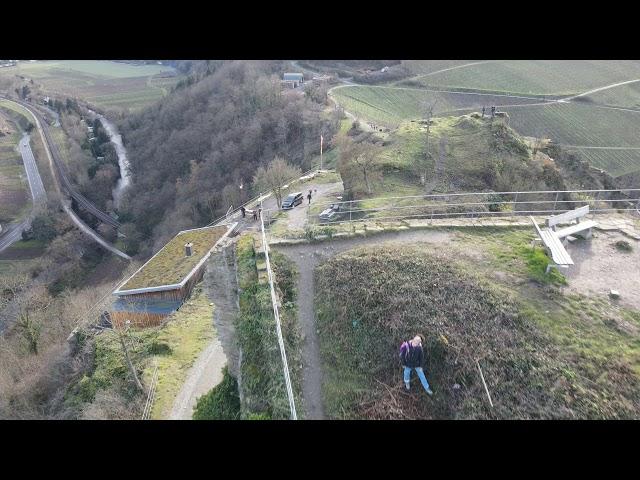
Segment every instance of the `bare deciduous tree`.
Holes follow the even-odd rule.
[[[422,185],[427,185],[428,170],[432,164],[432,155],[430,149],[430,128],[432,123],[433,113],[438,100],[434,100],[433,102],[423,101],[421,107],[422,107],[423,117],[426,122],[425,150],[423,155],[419,155],[416,159],[416,166],[418,173],[420,176]]]
[[[113,328],[117,335],[128,367],[131,373],[137,388],[143,393],[147,393],[144,388],[138,377],[136,369],[132,362],[127,343],[130,339],[129,334],[129,329],[130,327],[128,322],[124,325],[114,325]]]
[[[379,178],[379,159],[382,149],[379,145],[366,142],[357,143],[345,136],[339,140],[340,146],[340,152],[338,162],[338,169],[344,182],[346,180],[345,188],[352,191],[359,181],[363,182],[368,194],[372,194],[372,185],[373,181]]]
[[[17,297],[17,317],[16,328],[25,344],[29,353],[38,355],[39,351],[40,339],[44,320],[52,303],[52,299],[46,292],[44,288],[40,288],[32,287]]]
[[[255,189],[262,191],[268,191],[272,192],[276,199],[279,209],[282,203],[283,190],[283,186],[295,177],[299,177],[302,173],[300,168],[288,164],[285,160],[280,157],[276,156],[272,162],[265,168],[263,167],[258,168],[253,178],[253,184]]]

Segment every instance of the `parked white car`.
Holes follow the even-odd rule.
[[[342,204],[331,204],[330,207],[322,211],[319,215],[320,221],[331,221],[336,219],[339,217],[339,213],[342,208]]]

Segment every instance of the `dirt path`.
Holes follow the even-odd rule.
[[[640,309],[640,275],[639,271],[640,259],[640,241],[634,240],[616,231],[596,231],[591,240],[579,240],[569,246],[568,250],[575,263],[566,273],[569,283],[567,290],[589,295],[608,296],[610,289],[618,290],[620,294],[620,304],[633,308]],[[631,245],[632,251],[628,253],[619,251],[615,246],[615,242],[620,240],[626,241]]]
[[[281,252],[296,263],[300,275],[298,282],[298,317],[303,337],[303,347],[302,351],[303,365],[303,399],[306,419],[325,419],[324,412],[322,389],[322,369],[320,353],[320,348],[315,320],[314,305],[315,288],[314,283],[314,272],[317,265],[344,251],[361,246],[399,243],[403,245],[419,243],[440,243],[448,241],[451,237],[450,233],[433,230],[418,230],[414,231],[382,233],[368,238],[353,238],[342,240],[335,240],[314,244],[303,244],[292,246],[283,246],[273,245],[273,248]]]
[[[192,420],[193,410],[196,403],[197,398],[206,393],[223,380],[222,370],[227,361],[220,342],[216,336],[213,340],[201,354],[189,372],[187,378],[182,387],[175,400],[170,414],[168,419],[175,420]]]
[[[611,84],[601,87],[584,92],[583,93],[568,97],[562,99],[561,101],[564,102],[572,101],[572,100],[595,93],[628,84],[633,83],[640,81],[640,79],[634,79],[632,80],[624,81]]]

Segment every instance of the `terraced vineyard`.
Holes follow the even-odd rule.
[[[598,92],[582,98],[584,102],[597,104],[616,106],[625,108],[640,109],[640,82],[637,82]]]
[[[491,62],[453,70],[414,79],[426,86],[434,86],[497,92],[506,92],[519,94],[556,95],[566,95],[577,94],[591,89],[626,80],[640,78],[640,61],[587,61],[583,60],[571,61],[525,61],[515,60]]]
[[[614,176],[620,176],[640,169],[640,150],[625,150],[620,147],[640,148],[640,138],[638,138],[638,127],[640,123],[640,113],[599,108],[582,104],[551,104],[553,105],[521,108],[502,108],[510,115],[510,126],[523,135],[547,137],[560,144],[587,147],[615,147],[611,149],[597,149],[575,148],[592,164],[607,171]]]
[[[366,121],[370,120],[391,127],[396,127],[405,120],[421,118],[423,114],[422,104],[436,102],[434,110],[435,114],[461,114],[470,110],[480,110],[483,106],[511,104],[524,104],[537,103],[536,99],[513,98],[493,95],[435,92],[412,88],[368,86],[350,86],[333,89],[332,94],[340,105],[356,116]]]
[[[461,67],[459,66],[480,62],[477,60],[405,60],[401,62],[405,68],[416,75],[430,74],[437,71],[450,68]]]

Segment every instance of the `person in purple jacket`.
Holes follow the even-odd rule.
[[[413,339],[403,342],[400,348],[400,358],[404,371],[402,372],[406,390],[410,390],[410,380],[411,370],[415,369],[422,384],[427,394],[432,395],[433,393],[423,371],[423,357],[424,357],[422,344],[425,338],[420,334],[417,334]]]

